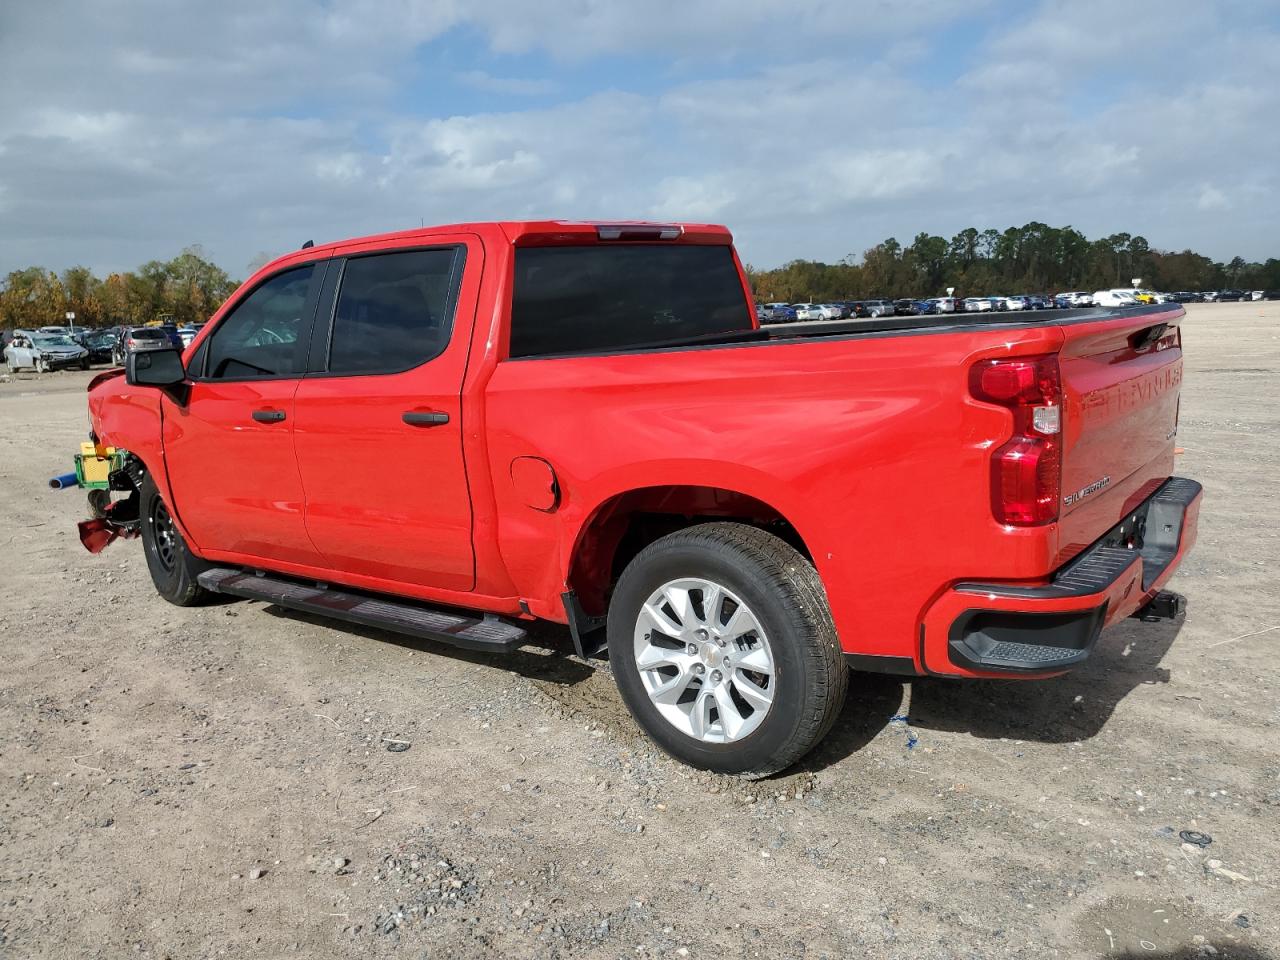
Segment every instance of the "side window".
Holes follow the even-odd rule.
[[[349,258],[346,262],[335,308],[327,372],[338,374],[391,373],[411,369],[441,354],[449,342],[452,326],[452,313],[464,255],[460,248],[405,251]]]
[[[239,379],[270,376],[300,375],[305,369],[309,318],[303,315],[315,265],[308,265],[283,272],[266,281],[243,300],[220,322],[210,339],[204,376],[214,379]]]

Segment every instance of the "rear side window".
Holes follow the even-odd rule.
[[[449,342],[456,291],[461,272],[463,249],[453,247],[372,255],[346,260],[333,321],[328,372],[343,374],[400,372],[415,367],[441,354]]]
[[[310,316],[304,317],[314,265],[307,265],[280,273],[261,284],[243,300],[220,322],[211,339],[206,364],[206,377],[213,379],[241,379],[259,377],[299,375],[304,371]]]
[[[752,329],[753,325],[748,301],[729,246],[602,245],[517,248],[515,255],[515,279],[511,326],[510,357],[523,357],[618,350],[684,338]]]

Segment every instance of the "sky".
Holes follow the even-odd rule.
[[[1120,231],[1144,235],[1154,247],[1257,260],[1280,256],[1280,0],[422,0],[66,1],[0,5],[0,273],[35,264],[58,270],[80,263],[102,273],[171,257],[191,243],[237,277],[262,257],[329,240],[433,223],[532,218],[692,220],[728,224],[745,261],[766,269],[797,258],[837,261],[887,239],[1042,222],[1075,226],[1092,238]]]

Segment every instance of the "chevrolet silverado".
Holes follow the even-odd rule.
[[[1182,357],[1177,304],[1037,314],[955,313],[761,328],[729,231],[716,225],[545,221],[442,226],[307,247],[266,265],[230,298],[186,349],[129,353],[125,370],[100,374],[88,390],[92,432],[76,466],[96,516],[80,525],[84,544],[95,552],[117,537],[140,536],[154,586],[170,602],[186,606],[226,593],[499,654],[521,646],[535,617],[566,624],[578,656],[606,657],[627,708],[655,743],[685,763],[725,773],[760,777],[792,765],[827,733],[844,702],[849,669],[964,678],[1046,678],[1063,673],[1093,654],[1101,629],[1128,615],[1177,615],[1181,598],[1161,590],[1194,542],[1201,486],[1173,475]]]

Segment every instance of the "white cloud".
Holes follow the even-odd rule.
[[[1103,234],[1127,229],[1163,246],[1199,248],[1218,257],[1276,255],[1273,225],[1280,213],[1279,131],[1280,51],[1275,32],[1232,0],[1227,21],[1190,0],[1138,0],[1125,18],[1100,0],[1007,6],[988,39],[956,44],[950,33],[960,6],[936,0],[897,3],[667,2],[637,5],[590,0],[545,3],[365,2],[181,6],[150,0],[123,11],[50,2],[7,9],[0,47],[0,273],[29,263],[125,268],[197,241],[235,273],[258,251],[428,222],[548,216],[718,219],[734,228],[747,259],[765,266],[798,256],[836,259],[885,238],[1043,220]],[[465,113],[421,62],[443,63],[456,83],[504,104],[499,112]],[[473,63],[450,31],[462,24],[492,49],[522,52],[515,62],[495,53]],[[562,71],[544,54],[575,62]]]

